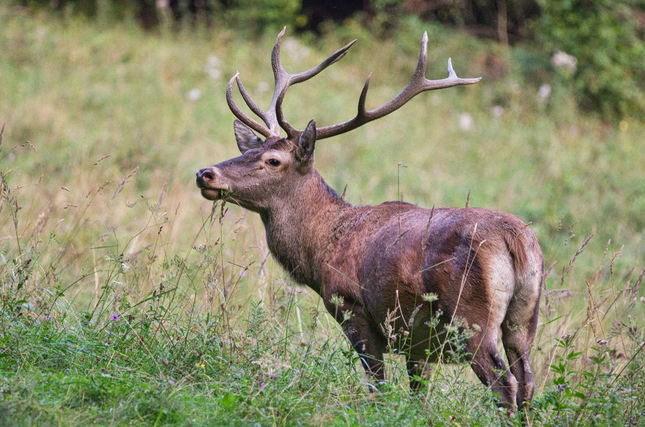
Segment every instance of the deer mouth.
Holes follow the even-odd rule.
[[[230,191],[230,185],[219,183],[218,174],[210,168],[205,168],[198,171],[195,182],[203,197],[209,200],[219,200],[225,198]]]
[[[230,192],[229,186],[215,186],[210,183],[200,182],[200,180],[196,180],[196,184],[200,190],[201,195],[206,199],[215,201],[218,200],[225,199]]]
[[[227,191],[222,189],[205,188],[201,188],[200,194],[205,198],[205,199],[215,201],[223,199],[224,193]]]

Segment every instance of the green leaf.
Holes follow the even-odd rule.
[[[236,395],[231,391],[230,391],[224,395],[221,400],[221,405],[226,409],[231,409],[234,407],[236,400]]]

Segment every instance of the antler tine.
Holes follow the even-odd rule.
[[[292,137],[301,132],[296,129],[285,120],[282,110],[282,105],[287,89],[292,85],[303,82],[315,76],[332,64],[338,61],[344,57],[348,50],[357,40],[354,40],[330,55],[318,65],[308,70],[295,74],[290,74],[286,72],[281,62],[280,53],[281,41],[286,29],[286,26],[280,33],[277,38],[272,51],[272,64],[275,80],[275,89],[273,97],[268,113],[271,117],[275,117],[278,123],[269,125],[271,128],[279,126],[286,131],[288,136]]]
[[[453,69],[451,59],[448,59],[448,71],[449,75],[447,78],[438,80],[429,80],[425,77],[427,58],[427,47],[428,39],[427,32],[424,32],[421,46],[421,50],[417,66],[411,80],[399,95],[389,102],[382,106],[373,110],[367,111],[365,108],[365,100],[369,86],[370,76],[366,81],[359,99],[357,115],[352,119],[343,123],[320,128],[317,129],[316,136],[317,140],[348,132],[364,124],[382,117],[398,109],[418,94],[425,91],[446,88],[460,85],[473,84],[479,82],[482,78],[459,78]]]
[[[273,97],[269,109],[265,111],[261,110],[252,100],[250,96],[242,84],[238,72],[229,82],[226,98],[229,107],[236,117],[248,126],[266,137],[279,136],[280,128],[284,129],[290,138],[301,133],[285,120],[282,110],[282,103],[287,90],[290,86],[310,79],[332,64],[342,59],[349,49],[357,40],[351,42],[328,57],[314,68],[297,74],[290,74],[285,71],[280,60],[280,52],[281,42],[286,30],[285,26],[277,38],[272,51],[271,60],[275,81],[275,87]],[[251,118],[239,109],[233,100],[232,89],[235,81],[247,106],[266,123],[266,127]]]
[[[276,103],[274,107],[275,113],[276,118],[281,128],[284,129],[287,134],[288,138],[293,138],[303,132],[298,130],[285,120],[282,108],[282,103],[287,90],[289,86],[285,85],[280,94],[276,99]]]
[[[249,97],[239,78],[239,73],[236,73],[229,82],[226,93],[226,98],[228,106],[235,116],[245,124],[258,132],[268,138],[271,136],[271,131],[266,127],[262,125],[241,111],[234,102],[232,93],[234,82],[237,82],[238,88],[249,108],[259,116],[266,122],[265,115]]]
[[[267,113],[261,110],[253,101],[243,85],[239,76],[236,80],[237,85],[239,91],[248,107],[257,115],[264,120],[266,124],[267,121]]]

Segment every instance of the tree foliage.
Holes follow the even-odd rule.
[[[642,83],[645,79],[645,14],[644,10],[645,2],[636,0],[578,0],[550,1],[542,0],[542,15],[538,21],[537,39],[549,48],[562,50],[577,58],[578,66],[575,71],[573,77],[580,104],[586,110],[598,111],[607,118],[613,118],[633,115],[642,117],[645,113],[645,88]]]

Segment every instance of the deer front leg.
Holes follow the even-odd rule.
[[[344,321],[343,328],[346,335],[349,339],[353,348],[358,354],[362,364],[368,376],[373,379],[377,386],[385,381],[385,374],[383,362],[383,349],[384,347],[383,338],[376,328],[362,316],[354,314],[351,318]]]

